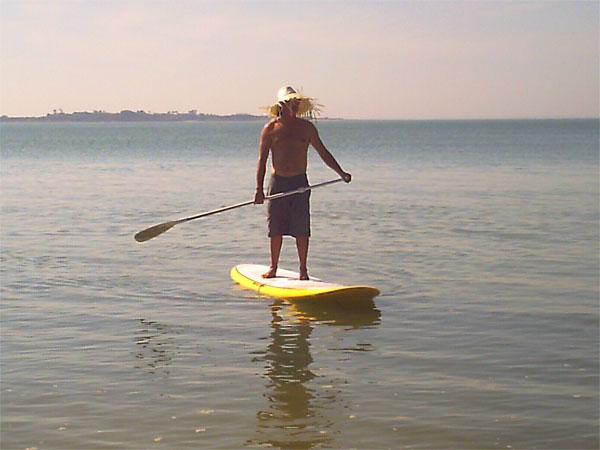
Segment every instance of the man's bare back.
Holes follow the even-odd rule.
[[[307,159],[308,149],[311,142],[311,138],[314,134],[314,125],[307,121],[299,118],[295,118],[289,123],[284,123],[278,119],[273,120],[265,126],[265,132],[264,136],[270,143],[273,170],[277,175],[289,177],[305,173],[307,169]]]

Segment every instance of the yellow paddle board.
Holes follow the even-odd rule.
[[[249,264],[241,264],[232,268],[230,274],[232,279],[244,287],[251,289],[267,296],[292,299],[355,299],[366,298],[371,299],[380,294],[378,289],[367,286],[347,286],[339,284],[326,282],[312,277],[308,280],[299,280],[299,273],[283,269],[278,269],[276,277],[266,279],[261,276],[269,270],[269,266]]]

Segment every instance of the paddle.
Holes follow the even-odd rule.
[[[134,237],[137,242],[145,242],[167,231],[176,225],[182,223],[227,211],[249,205],[254,204],[254,200],[244,202],[240,203],[214,210],[188,217],[155,225],[137,233]],[[340,177],[339,179],[332,180],[300,188],[292,191],[270,195],[265,197],[267,201],[305,192],[316,188],[343,181]]]

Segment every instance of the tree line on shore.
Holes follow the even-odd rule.
[[[0,122],[143,122],[147,121],[168,122],[195,121],[232,121],[255,120],[265,118],[262,116],[243,114],[221,115],[198,113],[197,110],[191,110],[186,113],[182,113],[175,111],[169,111],[165,113],[151,113],[141,110],[136,111],[128,110],[123,110],[117,113],[112,113],[104,111],[82,112],[65,113],[61,110],[56,110],[44,116],[36,117],[11,117],[4,115],[0,117]]]

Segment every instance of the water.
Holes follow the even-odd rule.
[[[181,225],[145,244],[135,243],[132,235],[150,225],[252,199],[258,137],[263,123],[83,124],[4,124],[0,127],[2,216],[2,310],[1,445],[2,449],[282,448],[598,448],[599,314],[599,121],[399,122],[319,121],[322,138],[354,180],[316,190],[312,197],[313,231],[309,261],[309,273],[329,281],[375,285],[383,293],[364,311],[292,304],[260,296],[234,285],[227,274],[233,265],[245,262],[268,263],[264,206],[250,206]],[[336,177],[311,152],[309,176],[314,184]],[[293,241],[285,240],[281,267],[297,268]]]

